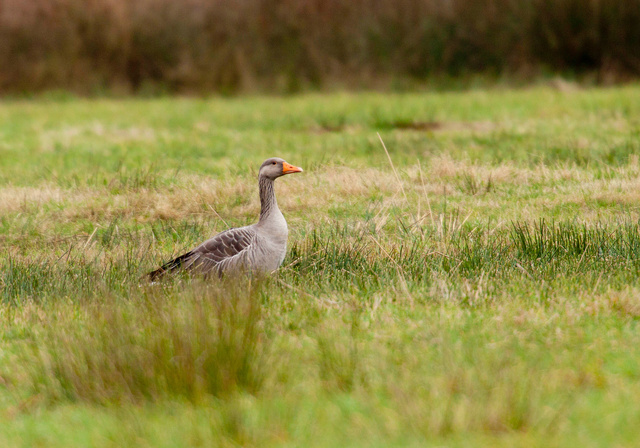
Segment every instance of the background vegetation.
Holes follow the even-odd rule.
[[[640,331],[640,265],[639,198],[640,87],[593,90],[472,91],[463,93],[305,95],[288,98],[4,101],[0,106],[0,416],[0,446],[463,446],[636,446],[640,415]],[[305,173],[277,180],[278,201],[290,225],[290,251],[277,276],[238,283],[179,279],[152,286],[138,280],[142,274],[221,229],[254,222],[259,208],[255,173],[262,160],[274,154],[305,168]]]
[[[183,0],[1,0],[0,13],[0,92],[17,94],[62,88],[86,94],[105,92],[207,92],[268,91],[287,92],[312,87],[400,87],[417,81],[446,79],[449,86],[459,83],[458,77],[477,73],[490,78],[529,79],[559,72],[571,76],[584,76],[603,84],[640,75],[640,0],[303,0]]]

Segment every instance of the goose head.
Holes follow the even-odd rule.
[[[265,177],[274,180],[277,178],[287,174],[302,172],[303,170],[302,168],[294,166],[288,163],[284,160],[280,158],[274,157],[275,158],[270,158],[264,161],[260,168],[259,173],[259,177]]]

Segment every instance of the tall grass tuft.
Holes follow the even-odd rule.
[[[544,261],[549,262],[554,259],[572,257],[584,260],[585,256],[591,259],[604,260],[635,261],[640,260],[640,222],[628,222],[612,228],[600,224],[590,225],[570,222],[550,223],[542,220],[534,224],[526,223],[514,223],[511,236],[517,250],[517,257]]]
[[[557,222],[515,222],[501,230],[461,223],[451,225],[452,231],[443,231],[443,222],[457,220],[444,218],[424,225],[418,232],[393,236],[368,229],[355,230],[340,226],[320,232],[314,232],[304,239],[293,244],[290,250],[292,261],[282,272],[282,276],[289,281],[324,290],[328,287],[348,291],[354,288],[371,293],[392,288],[406,291],[408,285],[415,287],[432,284],[436,278],[445,278],[455,284],[461,279],[480,279],[488,277],[499,280],[513,276],[532,275],[522,267],[529,264],[535,268],[534,274],[550,280],[570,272],[583,271],[587,272],[632,273],[640,270],[640,222],[629,221],[614,225],[603,223],[588,224],[569,221]]]
[[[255,393],[260,390],[266,367],[267,342],[261,331],[261,305],[255,284],[235,285],[231,283],[207,285],[196,282],[180,287],[185,289],[177,294],[174,288],[151,287],[131,300],[107,298],[100,302],[54,308],[58,313],[50,322],[38,344],[30,344],[25,352],[23,362],[28,366],[28,376],[35,392],[43,391],[53,400],[85,401],[94,403],[135,402],[172,397],[198,402],[211,396],[221,396],[238,391]]]

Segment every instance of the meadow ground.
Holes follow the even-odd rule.
[[[303,95],[291,98],[31,100],[0,102],[0,446],[159,446],[635,446],[640,425],[640,224],[640,86],[593,90],[538,88],[519,91],[489,90],[451,93]],[[281,270],[270,278],[227,283],[179,279],[151,286],[139,281],[140,275],[223,228],[253,223],[259,208],[255,174],[263,158],[277,155],[305,168],[304,174],[279,179],[275,191],[290,228],[290,250]],[[376,133],[386,144],[392,165]]]

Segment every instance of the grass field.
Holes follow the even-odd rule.
[[[597,90],[535,88],[519,91],[488,90],[453,93],[307,95],[287,98],[82,100],[46,99],[0,103],[0,419],[0,446],[84,447],[281,446],[636,446],[640,415],[640,86]],[[278,180],[275,191],[290,228],[289,252],[281,270],[270,278],[236,282],[204,282],[179,279],[152,286],[138,280],[142,274],[220,230],[253,222],[258,214],[257,167],[268,156],[282,156],[306,172]]]

